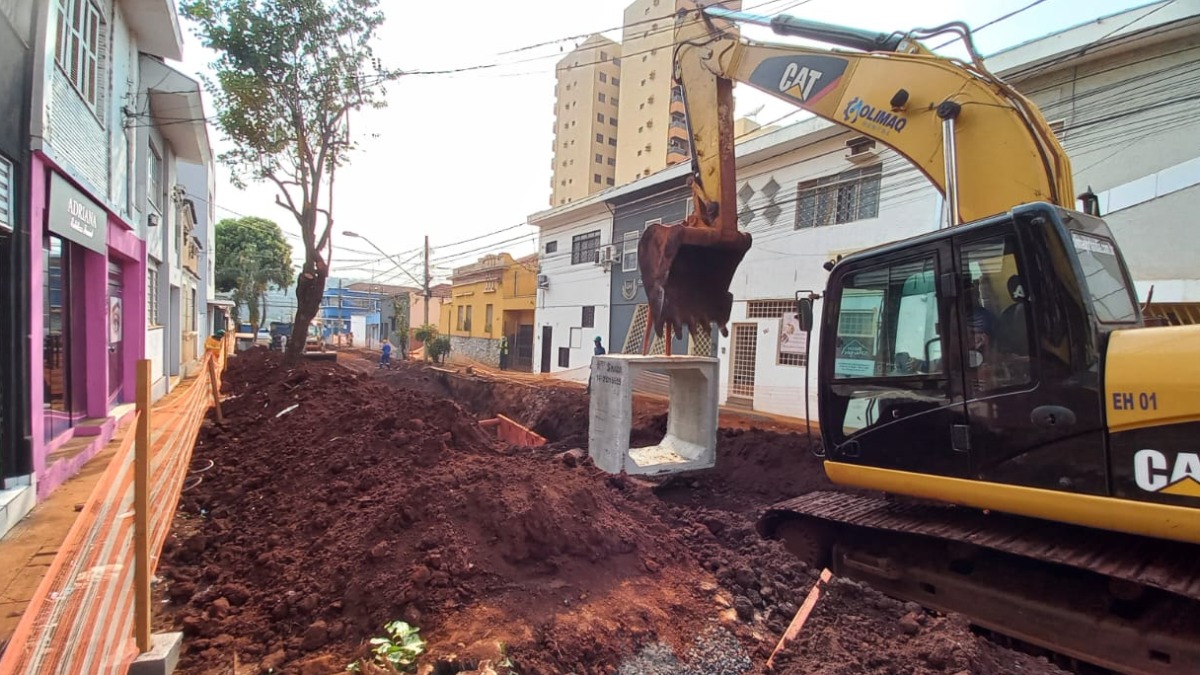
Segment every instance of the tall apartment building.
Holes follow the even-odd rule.
[[[615,184],[618,145],[617,141],[619,93],[621,85],[621,45],[600,35],[593,35],[556,64],[556,91],[554,136],[550,206],[557,206],[575,201]]]
[[[675,14],[682,9],[692,9],[696,4],[691,0],[635,0],[624,12],[622,47],[624,55],[619,115],[621,122],[621,143],[618,148],[616,182],[620,185],[654,173],[664,168],[687,160],[690,156],[690,144],[682,95],[673,85],[673,51]],[[730,9],[741,9],[741,0],[730,0],[721,4]]]

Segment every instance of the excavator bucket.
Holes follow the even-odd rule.
[[[707,333],[713,323],[718,325],[723,335],[728,335],[728,323],[732,305],[732,295],[728,290],[734,274],[751,244],[751,235],[736,230],[723,232],[702,223],[697,213],[693,213],[683,222],[671,225],[650,224],[639,241],[638,257],[643,283],[650,307],[650,318],[656,335],[663,336],[663,326],[671,325],[675,335],[684,335],[684,327],[692,334]]]

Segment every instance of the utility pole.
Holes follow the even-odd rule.
[[[430,320],[430,313],[431,291],[430,283],[431,279],[430,272],[430,255],[429,238],[427,234],[424,239],[424,279],[423,288],[425,297],[424,316],[424,324],[429,326]]]

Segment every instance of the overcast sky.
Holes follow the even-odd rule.
[[[523,224],[529,214],[548,208],[554,97],[554,62],[582,40],[503,55],[529,45],[600,31],[619,42],[624,0],[530,0],[503,2],[472,0],[408,10],[397,0],[382,0],[388,18],[377,41],[377,53],[389,67],[407,70],[441,70],[498,62],[506,66],[452,75],[407,76],[389,86],[388,108],[361,112],[352,118],[352,132],[362,147],[336,176],[334,276],[370,278],[383,283],[414,284],[362,240],[340,236],[342,230],[356,231],[398,258],[415,277],[420,278],[420,249],[424,235],[430,236],[436,271],[443,274],[488,252],[508,251],[517,256],[535,251],[535,232]],[[980,32],[975,39],[984,55],[1098,17],[1146,4],[1139,0],[946,0],[917,3],[898,0],[743,0],[746,10],[768,14],[785,13],[821,21],[886,32],[962,20],[975,27],[1031,4],[1036,5]],[[289,212],[275,205],[274,188],[261,183],[240,191],[229,183],[227,168],[219,167],[216,218],[252,215],[274,219],[290,234],[300,230]],[[739,85],[735,89],[739,116],[766,104],[756,117],[763,124],[794,111],[795,107]],[[202,48],[185,20],[185,73],[206,72],[213,55]],[[743,35],[760,40],[791,41],[751,27]],[[209,129],[218,153],[227,146],[218,129]],[[785,124],[805,118],[803,113],[786,118]],[[455,246],[450,244],[478,236],[483,238]]]

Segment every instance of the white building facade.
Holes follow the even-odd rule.
[[[1172,323],[1200,323],[1200,244],[1191,224],[1200,207],[1200,80],[1193,75],[1200,67],[1200,0],[1156,3],[1105,18],[1001,52],[988,60],[990,67],[1033,99],[1059,134],[1071,159],[1078,193],[1091,186],[1128,262],[1143,303],[1155,292],[1147,311]],[[798,294],[823,293],[827,277],[825,263],[852,252],[932,231],[944,226],[943,199],[926,178],[893,151],[830,122],[811,119],[737,144],[739,225],[755,238],[729,288],[734,297],[728,337],[713,337],[714,353],[721,361],[720,403],[788,416],[816,418],[816,372],[807,367],[807,351],[816,354],[821,338],[818,327],[807,344],[791,316]],[[534,225],[551,217],[559,231],[579,232],[597,225],[599,201],[615,212],[612,250],[600,255],[615,272],[609,289],[641,283],[620,264],[644,226],[622,213],[627,203],[674,205],[670,218],[678,219],[686,195],[679,185],[691,167],[680,165],[530,219]],[[567,287],[545,311],[539,304],[537,325],[547,324],[550,316],[573,317],[594,288]],[[609,314],[611,351],[620,351],[630,320]],[[818,298],[814,308],[818,318],[824,307]],[[809,379],[807,411],[805,404],[805,378]],[[556,263],[543,252],[547,268]]]
[[[532,216],[529,224],[539,228],[538,287],[534,333],[533,372],[555,373],[566,379],[585,381],[588,376],[594,336],[608,337],[609,331],[609,306],[610,276],[606,267],[597,263],[598,251],[611,243],[613,216],[602,199],[591,197]]]

